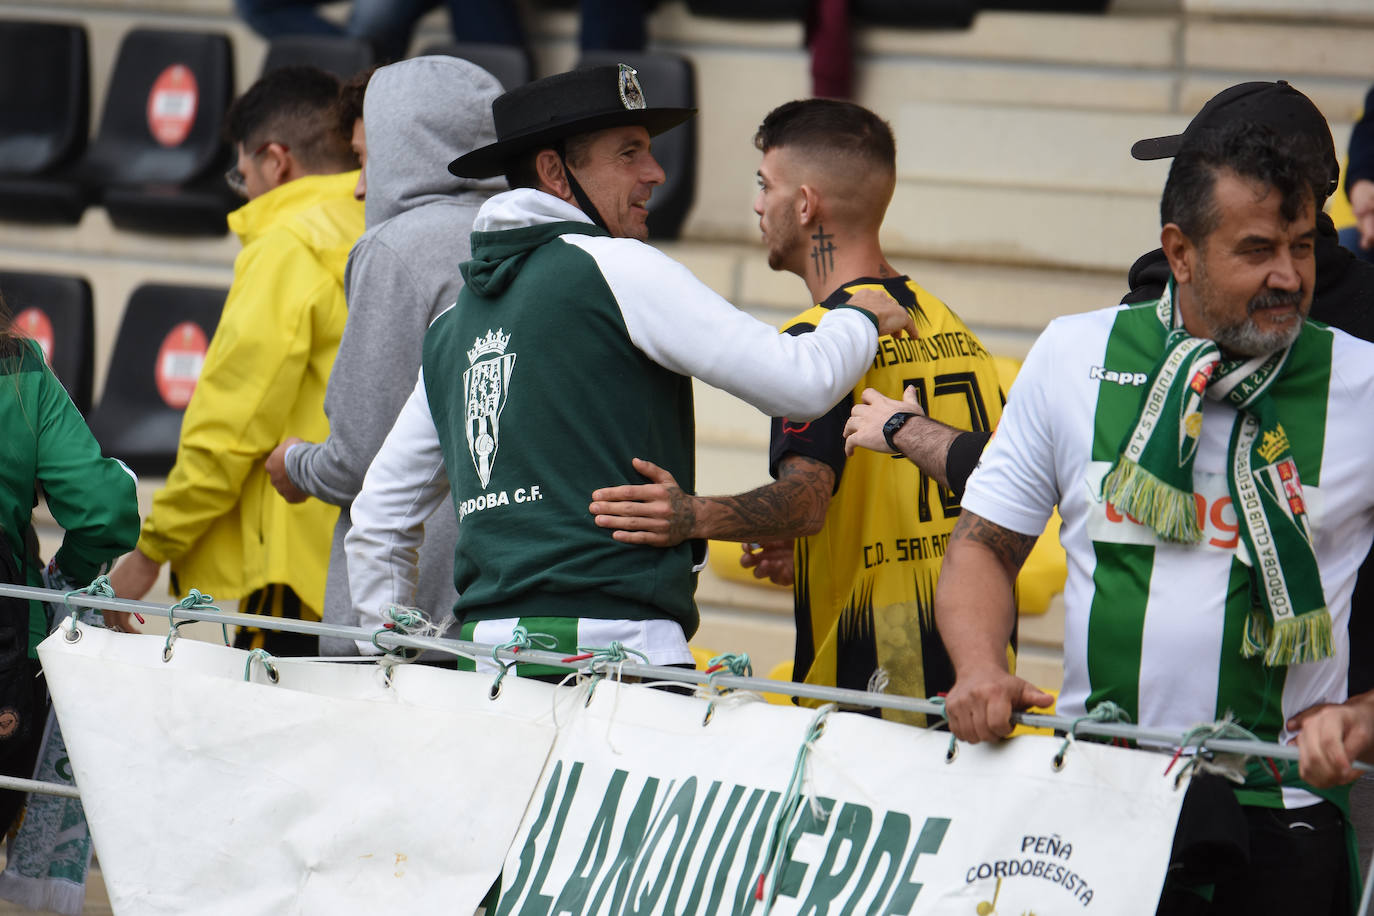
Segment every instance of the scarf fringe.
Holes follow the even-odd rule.
[[[1102,496],[1118,510],[1152,529],[1163,539],[1180,543],[1195,543],[1201,540],[1202,532],[1193,494],[1172,486],[1138,464],[1122,456],[1103,481]]]
[[[1253,610],[1246,620],[1241,652],[1247,658],[1263,655],[1264,665],[1272,667],[1320,660],[1334,656],[1334,646],[1331,617],[1324,606],[1275,623],[1270,621],[1266,612],[1260,609]]]

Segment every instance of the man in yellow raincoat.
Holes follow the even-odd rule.
[[[328,434],[322,399],[346,319],[343,274],[348,252],[364,228],[363,205],[353,197],[358,165],[336,116],[337,80],[314,68],[290,67],[269,72],[233,104],[226,118],[226,133],[239,159],[225,179],[249,201],[228,216],[229,226],[243,241],[228,298],[183,422],[176,462],[143,525],[137,547],[112,571],[111,583],[119,597],[140,598],[152,587],[163,563],[171,563],[171,590],[178,595],[193,587],[221,599],[240,599],[240,611],[319,620],[336,508],[315,500],[291,506],[272,488],[263,461],[288,431],[318,441]],[[251,629],[240,631],[237,645],[283,655],[317,654],[317,638]]]

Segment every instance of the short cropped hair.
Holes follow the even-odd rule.
[[[598,132],[594,131],[587,133],[581,133],[563,139],[549,145],[540,146],[533,150],[518,154],[508,164],[504,175],[509,189],[526,188],[538,189],[540,183],[537,171],[536,162],[539,153],[545,149],[553,149],[561,154],[565,162],[572,167],[577,167],[585,163],[592,143]]]
[[[340,85],[337,97],[337,118],[339,128],[343,135],[350,138],[356,121],[363,118],[366,89],[377,67],[373,66],[362,70]]]
[[[1203,244],[1220,220],[1214,192],[1218,174],[1224,169],[1273,189],[1280,194],[1280,216],[1292,222],[1309,202],[1319,207],[1324,198],[1329,176],[1326,162],[1311,139],[1297,134],[1281,134],[1268,125],[1254,122],[1236,121],[1191,136],[1174,157],[1161,200],[1161,225],[1176,224],[1194,244]]]
[[[340,131],[338,115],[339,80],[331,74],[310,66],[288,66],[272,70],[257,81],[231,105],[225,117],[224,136],[229,143],[253,150],[267,142],[278,142],[288,147],[296,159],[307,169],[322,171],[356,169],[358,164],[349,144],[350,137]]]
[[[876,167],[895,172],[895,143],[890,125],[871,111],[851,102],[828,99],[806,99],[786,103],[769,112],[753,137],[756,148],[765,153],[776,147],[788,147],[807,152],[859,158]]]

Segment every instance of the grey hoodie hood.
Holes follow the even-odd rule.
[[[506,188],[503,178],[469,179],[452,176],[446,168],[451,159],[496,140],[491,110],[493,100],[504,91],[495,77],[473,63],[450,56],[423,56],[379,68],[370,79],[364,102],[364,121],[368,146],[366,216],[368,228],[436,197],[451,197],[466,191],[480,191],[484,196]]]

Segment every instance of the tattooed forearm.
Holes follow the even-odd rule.
[[[1021,534],[995,524],[966,510],[961,515],[950,537],[951,542],[966,540],[982,545],[992,552],[1013,577],[1017,574],[1037,540],[1035,536]]]
[[[696,507],[699,500],[674,485],[668,490],[669,512],[667,533],[671,544],[678,544],[692,536],[697,519]]]
[[[701,515],[710,517],[704,526],[706,536],[730,540],[754,540],[772,537],[794,537],[817,533],[823,526],[835,479],[833,469],[822,461],[793,455],[783,460],[777,481],[752,491],[732,497],[713,497],[697,501],[703,503]]]

